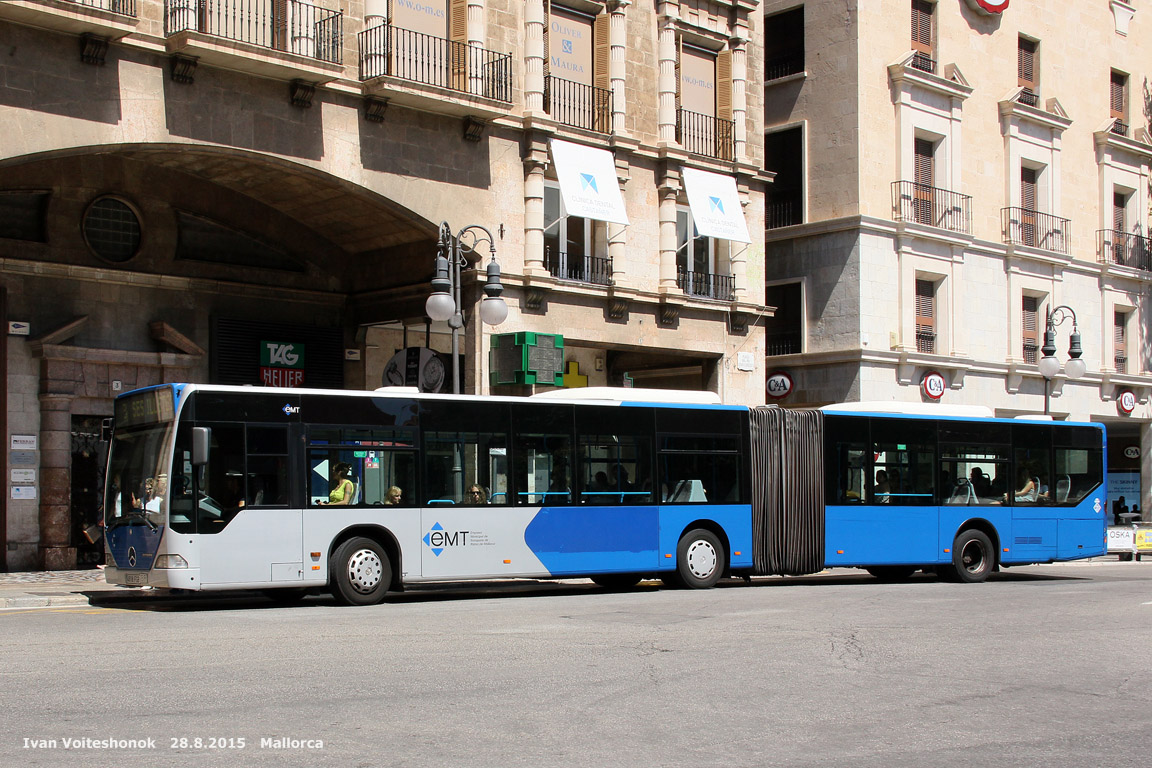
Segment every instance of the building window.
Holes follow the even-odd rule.
[[[935,72],[935,58],[933,54],[933,34],[934,4],[925,0],[912,0],[911,7],[911,45],[914,52],[912,66],[917,69],[931,73]]]
[[[40,242],[47,242],[46,224],[46,215],[51,192],[17,192],[0,192],[0,238]]]
[[[1127,123],[1126,112],[1128,81],[1128,75],[1112,70],[1110,77],[1110,116],[1115,119],[1111,131],[1120,135],[1127,135]]]
[[[559,123],[607,134],[611,129],[611,93],[609,79],[609,15],[605,13],[595,15],[546,3],[545,45],[547,52],[545,63],[545,108]]]
[[[776,308],[773,316],[765,319],[766,341],[766,352],[768,356],[795,354],[802,352],[803,309],[801,282],[767,286],[765,300],[766,305]]]
[[[928,354],[936,354],[936,282],[926,279],[917,279],[915,283],[915,331],[917,352]]]
[[[732,118],[732,99],[731,52],[727,50],[716,52],[684,43],[682,39],[678,41],[676,64],[677,72],[677,140],[687,152],[725,160],[734,160],[734,122]]]
[[[765,17],[765,82],[803,72],[805,67],[804,32],[804,8],[801,6],[785,12]]]
[[[803,139],[802,128],[798,127],[765,134],[765,169],[776,174],[766,191],[766,230],[803,223],[804,217],[803,202],[804,186]]]
[[[726,249],[727,241],[719,240],[700,234],[695,225],[690,207],[680,206],[677,210],[677,286],[690,295],[723,300],[732,300],[734,296],[734,277],[717,273],[718,253]]]
[[[1034,296],[1022,296],[1022,323],[1023,359],[1026,364],[1036,364],[1038,360],[1039,338],[1039,298]]]
[[[928,225],[935,225],[934,207],[935,147],[933,142],[927,139],[917,138],[914,142],[914,218],[917,223]]]
[[[1018,102],[1034,107],[1039,105],[1039,75],[1038,42],[1021,36],[1018,40],[1018,85],[1024,88],[1018,98]]]
[[[114,197],[101,197],[94,201],[84,214],[82,228],[85,240],[92,251],[101,258],[109,262],[120,263],[131,260],[138,252],[141,242],[141,228],[139,219],[133,208],[123,201]]]
[[[582,217],[568,215],[565,208],[559,186],[554,182],[549,181],[545,184],[544,207],[544,224],[545,266],[555,277],[591,282],[607,282],[607,274],[604,280],[593,280],[593,273],[596,265],[592,264],[593,229],[592,220]],[[605,271],[602,266],[599,271]]]
[[[1114,357],[1114,367],[1117,373],[1127,373],[1128,369],[1127,338],[1126,330],[1128,317],[1128,313],[1117,309],[1114,313],[1114,347],[1113,351]]]

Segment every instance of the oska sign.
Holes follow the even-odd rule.
[[[967,4],[975,11],[984,15],[997,15],[1003,13],[1009,5],[1010,0],[966,0]]]

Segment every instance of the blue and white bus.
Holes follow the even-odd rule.
[[[1001,566],[1092,557],[1106,551],[1104,432],[1100,425],[867,412],[847,406],[816,411],[725,406],[711,393],[597,388],[562,390],[525,398],[429,395],[400,387],[361,392],[170,384],[127,393],[117,398],[105,497],[107,581],[176,590],[260,589],[286,600],[327,589],[343,604],[371,604],[408,584],[485,579],[582,577],[619,589],[653,576],[674,585],[705,589],[726,576],[815,573],[832,566],[859,566],[882,578],[899,578],[925,568],[953,580],[980,582]]]

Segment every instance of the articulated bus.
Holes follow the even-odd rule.
[[[286,601],[327,590],[345,604],[376,604],[390,591],[425,582],[518,578],[589,578],[602,586],[625,589],[648,577],[691,589],[711,587],[724,577],[814,573],[830,567],[862,567],[879,578],[900,579],[921,568],[953,581],[980,582],[1001,567],[1104,555],[1106,538],[1104,432],[1100,425],[956,415],[871,412],[859,405],[807,410],[726,406],[712,393],[593,388],[519,397],[429,395],[401,387],[362,392],[171,384],[126,393],[117,399],[104,502],[108,582],[175,590],[258,589]]]

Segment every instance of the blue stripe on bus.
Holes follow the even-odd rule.
[[[659,530],[657,507],[605,507],[581,505],[562,507],[543,507],[527,527],[524,534],[525,543],[552,575],[645,571],[655,570],[658,560]]]

